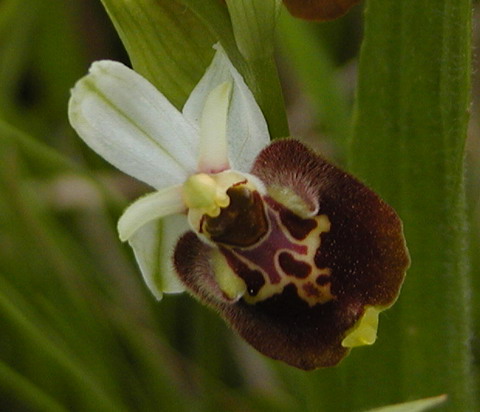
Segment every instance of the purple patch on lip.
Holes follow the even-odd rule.
[[[275,262],[276,253],[280,250],[290,250],[302,255],[306,255],[308,251],[306,245],[301,245],[291,242],[284,232],[282,227],[278,221],[278,213],[266,206],[267,215],[269,224],[269,230],[263,239],[257,244],[247,248],[233,247],[229,249],[236,255],[245,261],[254,263],[256,267],[260,268],[268,277],[269,283],[274,284],[280,283],[282,274],[278,272]]]

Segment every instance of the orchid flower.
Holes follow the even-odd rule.
[[[397,298],[409,260],[399,218],[378,196],[351,176],[332,165],[296,140],[286,139],[271,143],[266,122],[251,92],[222,49],[218,48],[213,61],[180,112],[144,78],[122,64],[110,61],[97,61],[73,89],[69,107],[70,122],[80,136],[90,147],[120,170],[152,186],[156,191],[139,199],[127,208],[118,223],[120,239],[130,243],[146,283],[158,300],[165,293],[178,293],[185,290],[216,310],[250,344],[266,355],[306,370],[337,364],[352,347],[375,342],[379,312],[391,306]]]

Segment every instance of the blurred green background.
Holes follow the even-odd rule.
[[[128,57],[101,3],[96,0],[0,0],[0,411],[353,411],[406,400],[403,392],[395,389],[395,375],[401,373],[395,351],[375,361],[377,351],[389,352],[381,347],[390,319],[398,316],[396,307],[381,317],[379,342],[371,347],[358,349],[337,368],[306,373],[264,358],[236,337],[214,313],[208,310],[187,295],[167,296],[159,304],[149,293],[137,269],[130,249],[118,240],[115,224],[124,207],[149,188],[113,169],[84,145],[68,124],[66,110],[70,87],[86,72],[92,60],[111,59],[129,63]],[[291,131],[322,150],[326,157],[346,165],[357,76],[359,50],[363,33],[361,5],[334,23],[306,24],[283,15],[279,25],[277,58]],[[467,146],[466,188],[470,246],[462,245],[469,258],[474,281],[468,288],[473,298],[474,330],[480,331],[478,296],[480,258],[478,253],[480,225],[480,78],[476,60]],[[370,374],[374,385],[367,397],[358,390],[349,398],[350,387],[362,387],[360,368]],[[476,3],[473,43],[480,48],[480,9]],[[480,336],[473,337],[474,370],[478,372]],[[366,176],[361,164],[350,161],[351,167]],[[434,310],[419,303],[417,310]],[[419,396],[440,395],[436,391]]]

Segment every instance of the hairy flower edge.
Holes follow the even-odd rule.
[[[372,308],[377,313],[391,306],[398,296],[409,262],[401,222],[396,213],[373,192],[353,177],[332,165],[297,141],[287,138],[273,143],[261,152],[251,172],[264,183],[268,190],[280,186],[287,188],[315,210],[315,216],[327,216],[331,226],[320,234],[320,245],[315,252],[311,274],[301,284],[307,293],[302,292],[294,274],[279,291],[252,303],[252,295],[233,299],[225,295],[218,283],[212,259],[219,251],[201,241],[193,232],[186,233],[178,242],[174,255],[174,265],[187,290],[202,302],[214,308],[250,344],[265,355],[305,370],[335,365],[348,354],[350,345],[346,337],[363,329],[362,320],[366,314],[372,318]],[[254,278],[248,261],[241,257],[241,264],[229,264],[234,273],[245,282],[247,291],[258,291],[258,274]],[[223,254],[228,257],[232,249],[224,246]],[[273,281],[263,272],[265,284]],[[294,219],[297,225],[303,225],[302,218]],[[307,296],[310,290],[313,295],[313,301]],[[376,324],[374,314],[370,324]],[[260,268],[254,264],[255,272]],[[233,253],[240,253],[238,247]],[[328,268],[328,277],[324,272]]]

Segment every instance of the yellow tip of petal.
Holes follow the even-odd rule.
[[[357,322],[352,331],[343,339],[342,344],[343,347],[350,348],[367,345],[371,345],[376,342],[378,325],[378,316],[381,310],[374,307],[368,307],[361,319]]]

